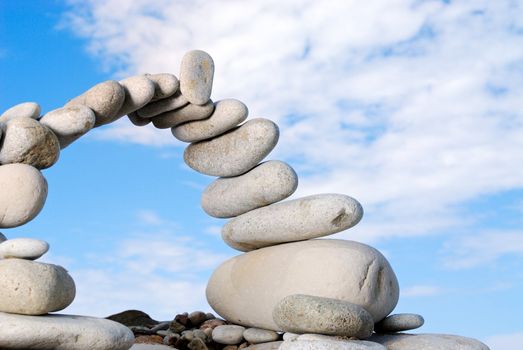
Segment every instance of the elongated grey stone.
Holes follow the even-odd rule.
[[[4,259],[13,258],[29,260],[35,260],[41,257],[49,250],[49,246],[47,242],[40,240],[28,238],[15,238],[0,243],[0,259]]]
[[[305,240],[325,236],[345,230],[356,225],[361,219],[363,215],[363,209],[359,202],[349,196],[338,194],[320,194],[274,204],[265,207],[259,208],[238,216],[227,223],[222,230],[222,238],[229,245],[235,249],[242,251],[247,251],[281,243]]]
[[[272,314],[274,322],[285,332],[302,333],[312,333],[352,337],[356,337],[360,339],[365,339],[372,335],[374,323],[372,316],[363,307],[346,301],[309,295],[296,294],[285,297],[275,307]]]
[[[110,80],[97,84],[82,94],[70,100],[65,106],[66,107],[78,105],[84,105],[92,109],[96,117],[95,127],[110,123],[119,118],[118,113],[124,102],[125,98],[125,89],[116,81]]]
[[[37,119],[40,115],[41,110],[40,105],[34,102],[26,102],[15,105],[4,112],[0,115],[0,123],[4,123],[11,119],[18,118],[28,118]]]
[[[4,133],[5,133],[0,151],[0,164],[21,163],[31,165],[39,169],[43,169],[48,168],[57,162],[60,152],[60,145],[58,140],[54,133],[48,128],[40,123],[36,120],[28,118],[16,118],[8,121],[4,126]]]
[[[464,350],[489,350],[489,347],[477,340],[470,338],[453,335],[433,334],[411,334],[401,333],[399,334],[391,334],[383,335],[375,334],[368,340],[384,345],[389,350]]]
[[[73,106],[60,108],[47,113],[40,119],[40,123],[48,127],[57,137],[62,149],[66,147],[93,128],[96,120],[94,112],[89,107],[82,105]]]
[[[143,118],[139,116],[137,112],[132,112],[127,115],[129,120],[136,126],[143,126],[147,125],[152,122],[151,121],[150,119]]]
[[[117,117],[121,117],[137,110],[144,106],[151,101],[155,94],[155,84],[143,74],[138,76],[134,76],[120,81],[120,85],[123,87],[125,94],[125,98],[122,106],[117,113]]]
[[[209,101],[207,104],[203,105],[188,104],[181,108],[172,111],[166,112],[151,118],[154,126],[160,129],[171,128],[185,122],[196,120],[204,119],[210,116],[214,109],[214,105],[212,101]]]
[[[416,329],[420,327],[424,324],[424,320],[422,316],[417,314],[393,314],[395,315],[390,315],[375,325],[376,333],[388,333],[399,332],[409,330]]]
[[[185,150],[184,155],[184,159],[187,165],[198,172],[208,175],[226,177],[237,176],[250,170],[266,157],[276,145],[279,137],[279,131],[277,125],[269,120],[261,118],[257,118],[251,120],[236,128],[213,139],[190,144]]]
[[[156,100],[164,99],[173,95],[179,90],[179,81],[177,77],[172,74],[168,73],[160,73],[156,74],[146,74],[145,76],[152,81],[155,85],[155,92],[152,101],[158,101]]]
[[[246,350],[278,350],[283,343],[283,341],[270,341],[272,342],[260,343],[251,345],[243,349]]]
[[[326,340],[304,340],[284,341],[282,345],[279,348],[279,350],[387,350],[387,348],[382,345],[368,341],[354,340]]]
[[[202,105],[207,103],[211,95],[214,71],[214,62],[209,54],[200,50],[193,50],[188,52],[183,56],[180,71],[180,89],[183,95],[193,104]]]
[[[139,117],[146,118],[152,118],[154,117],[170,111],[176,110],[189,104],[189,102],[182,94],[178,92],[173,95],[167,98],[152,102],[148,104],[142,108],[136,111]]]
[[[172,128],[173,136],[182,141],[187,142],[196,142],[218,136],[230,130],[245,120],[248,115],[248,108],[241,102],[234,99],[227,99],[216,102],[214,111],[209,118],[201,120],[184,123]]]
[[[236,344],[240,344],[243,339],[243,333],[246,329],[244,327],[236,325],[222,325],[213,329],[212,334],[212,339],[216,342],[220,344],[232,345]]]
[[[202,207],[206,213],[214,217],[224,218],[237,216],[251,210],[277,202],[290,196],[296,189],[298,185],[298,178],[295,172],[290,166],[283,162],[279,161],[268,161],[259,165],[242,175],[235,177],[219,178],[209,185],[204,191],[202,197]]]
[[[243,338],[251,344],[264,343],[276,341],[279,339],[279,334],[274,331],[257,328],[247,328],[243,333]]]

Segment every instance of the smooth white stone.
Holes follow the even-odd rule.
[[[252,344],[272,342],[279,339],[279,334],[274,331],[257,328],[247,328],[243,333],[243,338],[248,342]]]
[[[49,249],[49,244],[45,241],[29,238],[14,238],[0,243],[0,259],[15,258],[30,260],[35,260],[39,258],[45,254]]]
[[[145,76],[152,81],[155,85],[155,92],[152,101],[156,101],[162,99],[164,99],[173,95],[179,90],[179,81],[177,77],[172,74],[166,73],[160,73],[156,74],[146,74]]]
[[[60,144],[55,134],[47,127],[43,125],[36,120],[28,118],[16,118],[9,120],[3,127],[5,133],[0,151],[0,164],[4,164],[21,163],[31,165],[39,169],[43,169],[48,168],[57,162],[60,154]]]
[[[382,344],[387,347],[388,350],[443,350],[489,350],[489,347],[477,340],[469,338],[453,335],[431,334],[409,334],[402,333],[398,334],[380,335],[375,334],[368,340]]]
[[[206,52],[199,50],[192,50],[185,54],[182,59],[180,73],[180,89],[182,93],[192,104],[201,105],[206,104],[209,100],[211,95],[214,72],[214,63],[212,57]]]
[[[172,128],[171,130],[174,136],[181,141],[188,142],[195,142],[215,137],[224,133],[230,130],[247,119],[248,113],[247,107],[240,101],[233,99],[227,99],[216,102],[214,110],[210,117],[202,120],[187,122]]]
[[[10,108],[4,112],[0,115],[0,123],[4,123],[11,119],[18,118],[27,118],[36,119],[40,116],[41,110],[40,105],[34,102],[24,102],[26,103],[21,103],[14,106]]]
[[[214,217],[223,218],[238,216],[247,212],[282,200],[293,194],[298,185],[298,177],[294,170],[286,163],[279,161],[268,161],[261,164],[244,174],[236,177],[220,178],[211,183],[204,191],[202,195],[202,208],[209,215]]]
[[[62,149],[66,147],[93,128],[96,120],[95,114],[89,107],[82,105],[78,105],[76,106],[64,107],[49,112],[40,119],[40,123],[49,128],[57,137]]]
[[[125,98],[122,106],[117,113],[117,117],[123,116],[136,111],[152,100],[155,94],[155,83],[143,75],[130,77],[120,81],[120,85],[123,87],[125,94]]]
[[[74,299],[75,295],[75,286],[74,282],[65,269],[57,265],[47,264],[21,259],[4,259],[0,261],[0,296],[0,312],[30,315],[40,315],[61,310],[70,305]]]
[[[327,239],[311,240],[277,245],[252,251],[227,260],[214,271],[208,283],[206,293],[209,304],[221,317],[231,322],[245,326],[279,331],[280,329],[273,320],[272,311],[279,302],[288,295],[303,294],[342,300],[361,306],[371,314],[375,323],[388,315],[396,306],[399,296],[399,285],[393,270],[383,255],[375,249],[367,245],[351,241]]]
[[[64,315],[52,314],[54,315],[36,316],[15,315],[0,313],[0,324],[5,325],[0,332],[0,348],[7,349],[60,350],[126,350],[130,348],[134,341],[133,333],[125,326],[109,320],[82,316]]]
[[[166,112],[176,110],[185,106],[189,104],[188,100],[178,92],[173,95],[173,96],[150,103],[140,109],[136,112],[139,117],[146,118],[152,118],[160,115]]]
[[[285,341],[289,341],[297,339],[299,336],[299,334],[297,334],[289,332],[285,332],[283,335],[283,340]]]
[[[196,120],[204,119],[210,116],[214,109],[214,105],[212,101],[209,101],[207,104],[203,105],[188,104],[180,108],[160,114],[152,118],[151,119],[155,127],[160,129],[171,128],[185,122]]]
[[[422,316],[417,314],[403,314],[398,314],[390,315],[375,325],[376,333],[389,333],[405,331],[420,328],[424,324],[424,320]]]
[[[274,204],[247,212],[232,219],[222,228],[222,239],[233,248],[242,251],[247,251],[286,242],[298,241],[326,236],[345,230],[354,226],[362,219],[363,209],[359,202],[349,196],[338,194],[320,194]]]
[[[253,168],[269,154],[276,145],[279,137],[279,130],[276,124],[269,120],[261,118],[257,118],[251,120],[232,130],[211,140],[206,140],[191,144],[185,149],[184,156],[185,163],[193,169],[203,174],[214,176],[228,177],[241,175]]]
[[[97,84],[82,94],[70,100],[65,106],[66,107],[77,105],[84,105],[92,109],[96,117],[95,127],[110,123],[119,118],[118,113],[124,102],[125,98],[125,89],[116,81],[110,80]]]
[[[212,334],[212,339],[216,342],[220,344],[231,345],[240,344],[243,339],[243,333],[246,329],[244,327],[236,325],[222,325],[213,329]]]
[[[293,341],[286,341],[280,346],[279,350],[387,350],[387,348],[379,344],[367,341],[355,340],[295,340]]]
[[[10,228],[20,226],[30,221],[37,216],[43,207],[47,196],[48,190],[47,182],[40,172],[34,167],[24,164],[10,164],[0,166],[0,187],[1,191],[0,198],[0,228]]]

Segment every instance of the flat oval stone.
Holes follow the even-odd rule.
[[[183,107],[167,112],[161,114],[151,118],[154,126],[160,129],[171,128],[182,123],[189,121],[204,119],[210,116],[214,109],[214,105],[212,101],[209,101],[207,104],[203,105],[188,104]]]
[[[150,119],[143,118],[138,115],[137,112],[132,112],[127,115],[129,120],[136,126],[143,126],[147,125],[152,122],[151,121]]]
[[[186,149],[184,153],[184,159],[187,165],[193,169],[203,174],[214,176],[228,177],[240,175],[250,170],[266,157],[276,145],[279,137],[279,131],[277,125],[269,120],[261,118],[257,118],[251,120],[236,128],[228,132],[213,139],[190,144]]]
[[[345,230],[357,224],[362,219],[363,209],[359,202],[349,196],[338,194],[320,194],[274,204],[247,212],[229,221],[222,229],[222,238],[232,248],[242,251],[247,251],[281,243],[310,239],[328,235]]]
[[[10,164],[0,166],[0,187],[2,190],[0,198],[0,228],[10,228],[20,226],[30,221],[39,214],[45,203],[48,191],[48,187],[47,182],[40,172],[33,167],[25,164]]]
[[[280,346],[279,350],[387,350],[387,348],[382,345],[375,343],[367,341],[355,340],[328,340],[302,340],[286,341]]]
[[[283,343],[283,341],[272,341],[274,342],[270,342],[255,344],[251,345],[243,349],[248,350],[278,350]]]
[[[4,136],[2,146],[0,150],[0,164],[4,164],[19,163],[31,165],[39,169],[43,169],[48,168],[57,162],[60,154],[60,145],[58,139],[51,130],[34,119],[26,118],[16,118],[7,122],[4,127]]]
[[[312,333],[341,336],[354,337],[361,339],[369,338],[372,335],[374,323],[372,316],[361,306],[342,300],[299,294],[287,296],[278,303],[276,305],[273,311],[273,320],[283,331],[297,333]]]
[[[182,93],[192,104],[201,105],[206,104],[209,100],[211,95],[214,72],[214,63],[212,57],[206,52],[199,50],[192,50],[185,54],[182,59],[180,73],[180,89]]]
[[[274,331],[257,328],[247,328],[243,334],[243,338],[247,341],[252,344],[272,342],[279,339],[279,334]]]
[[[29,316],[0,313],[0,324],[10,326],[4,327],[0,333],[0,348],[5,349],[80,350],[126,350],[130,348],[135,340],[133,334],[128,328],[113,321],[82,316],[64,315],[57,315]]]
[[[196,121],[188,122],[172,128],[171,130],[174,136],[181,141],[188,142],[195,142],[215,137],[224,133],[230,130],[247,119],[248,113],[247,107],[240,101],[233,99],[227,99],[216,102],[215,105],[214,111],[209,118]]]
[[[125,89],[117,81],[109,80],[94,86],[82,94],[70,100],[65,106],[66,107],[77,105],[84,105],[92,109],[96,117],[95,127],[110,123],[118,119],[118,112],[121,108],[125,99]]]
[[[71,304],[75,296],[75,286],[74,282],[65,269],[57,265],[47,264],[20,259],[5,259],[0,261],[0,294],[0,312],[30,315],[40,315],[61,310],[65,308]]]
[[[120,85],[123,87],[125,94],[125,98],[122,106],[117,113],[117,117],[122,116],[135,111],[146,105],[147,103],[151,101],[155,94],[155,84],[143,74],[138,76],[134,76],[120,81]]]
[[[372,315],[375,322],[379,321],[388,315],[396,306],[399,296],[399,288],[397,279],[391,267],[383,255],[375,249],[364,244],[344,240],[312,240],[283,244],[256,250],[231,258],[218,267],[209,280],[206,292],[208,303],[221,317],[231,322],[245,326],[281,331],[272,318],[272,311],[281,300],[290,295],[303,294],[342,300],[362,306]]]
[[[469,338],[453,335],[431,334],[403,334],[374,335],[368,340],[384,345],[389,350],[464,350],[489,350],[489,347],[477,340]]]
[[[26,103],[21,103],[14,106],[10,108],[4,112],[0,115],[0,123],[4,123],[11,119],[18,118],[27,118],[36,119],[40,116],[41,110],[40,105],[34,102],[24,102]]]
[[[47,242],[40,240],[29,238],[17,238],[9,240],[0,243],[0,259],[15,258],[30,260],[35,260],[41,257],[49,250],[49,246]]]
[[[243,339],[243,333],[246,329],[244,327],[236,325],[222,325],[213,329],[212,334],[212,340],[220,344],[231,345],[240,344]]]
[[[286,163],[279,161],[268,161],[261,164],[244,174],[236,177],[219,178],[210,184],[204,191],[202,197],[202,207],[205,212],[211,216],[221,218],[234,217],[252,210],[261,207],[280,201],[290,196],[296,189],[298,185],[298,177],[294,170]]]
[[[152,81],[155,85],[155,92],[152,101],[158,101],[156,100],[164,99],[173,95],[179,90],[179,81],[177,77],[172,74],[168,73],[160,73],[156,74],[146,74],[145,76]]]
[[[48,128],[57,136],[61,149],[66,147],[93,128],[96,120],[94,112],[89,107],[81,105],[65,107],[48,112],[40,119],[40,123]]]
[[[416,329],[420,327],[424,324],[424,320],[422,316],[417,314],[410,314],[407,313],[403,314],[398,314],[390,315],[375,325],[376,331],[378,333],[391,333],[404,331],[409,330]]]
[[[189,104],[189,102],[182,94],[178,92],[173,95],[167,98],[152,102],[143,107],[137,111],[138,116],[145,118],[152,118],[154,117],[170,111],[176,110]]]

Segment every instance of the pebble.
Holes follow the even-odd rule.
[[[48,168],[57,162],[60,152],[60,145],[58,139],[50,129],[40,123],[36,120],[28,118],[16,118],[7,122],[4,126],[4,136],[0,153],[0,164],[21,163],[31,165],[39,169],[43,169]]]
[[[129,349],[132,350],[173,350],[173,348],[169,346],[165,345],[155,344],[135,344]]]
[[[226,218],[238,216],[247,212],[282,200],[293,194],[298,185],[298,178],[296,172],[287,164],[283,162],[271,160],[261,164],[244,174],[236,177],[220,178],[211,183],[204,191],[202,197],[202,208],[210,216],[221,218]]]
[[[388,316],[384,319],[375,325],[376,331],[378,333],[391,333],[405,331],[420,328],[424,323],[424,319],[421,315],[415,314],[406,313],[404,314],[396,314]]]
[[[109,80],[94,86],[82,94],[70,100],[65,106],[66,107],[77,105],[84,105],[92,109],[96,117],[95,127],[110,123],[118,119],[118,112],[121,108],[125,99],[125,89],[117,81]]]
[[[137,112],[132,112],[127,115],[129,120],[136,126],[143,126],[147,125],[152,122],[151,121],[150,119],[146,119],[139,116]]]
[[[5,259],[0,261],[0,296],[0,312],[4,312],[28,315],[41,315],[50,312],[62,310],[72,303],[75,296],[75,285],[73,280],[64,268],[56,265],[47,264],[20,259]]]
[[[272,342],[271,342],[256,344],[251,345],[245,348],[245,350],[278,350],[283,343],[283,341],[274,341]]]
[[[184,153],[184,159],[187,165],[193,169],[203,174],[214,176],[228,177],[241,175],[250,170],[266,157],[276,145],[279,137],[279,131],[277,125],[269,120],[261,118],[257,118],[249,121],[225,134],[213,139],[190,144],[186,149]]]
[[[9,240],[0,243],[0,259],[16,258],[20,259],[31,260],[35,260],[41,257],[49,250],[49,246],[47,242],[40,240],[28,238],[17,238]]]
[[[251,344],[264,343],[276,341],[279,339],[279,334],[274,331],[257,328],[247,328],[243,334],[243,338]]]
[[[132,333],[127,327],[108,320],[82,316],[64,315],[29,316],[0,313],[0,324],[10,325],[0,336],[0,349],[45,349],[68,350],[128,350],[132,345],[135,339]]]
[[[356,225],[361,219],[363,215],[363,209],[359,202],[349,196],[338,194],[320,194],[274,204],[247,212],[229,221],[222,229],[222,238],[229,245],[235,249],[242,251],[247,251],[277,244],[288,242],[305,240],[325,236],[348,229]]]
[[[73,106],[60,108],[47,113],[40,119],[40,123],[48,128],[57,136],[61,149],[66,147],[93,128],[95,123],[95,114],[90,108],[82,105]]]
[[[368,340],[382,344],[389,350],[464,350],[489,350],[489,347],[477,340],[460,336],[435,334],[414,334],[416,335],[401,333],[403,334],[374,335]]]
[[[0,243],[1,243],[7,240],[6,236],[0,232]]]
[[[199,311],[194,311],[188,315],[188,317],[190,321],[193,326],[199,326],[204,322],[207,320],[207,316],[205,312]]]
[[[125,94],[125,98],[123,104],[117,113],[118,118],[119,117],[135,111],[146,105],[146,104],[152,100],[155,95],[155,83],[149,79],[144,75],[138,75],[120,81],[120,85],[123,87]]]
[[[2,191],[0,198],[0,212],[3,216],[0,216],[0,228],[10,228],[20,226],[30,221],[37,216],[42,209],[45,203],[48,191],[48,187],[47,182],[40,172],[34,167],[24,164],[10,164],[0,166],[0,187]]]
[[[40,116],[41,110],[40,105],[34,102],[24,102],[26,103],[21,103],[14,106],[10,108],[4,112],[0,115],[0,123],[4,123],[12,119],[17,118],[27,118],[36,119]]]
[[[136,326],[153,327],[159,324],[159,322],[153,319],[147,314],[141,311],[137,310],[128,310],[109,316],[108,315],[107,319],[114,321],[129,327],[132,326]]]
[[[163,113],[175,110],[185,106],[189,104],[189,101],[182,95],[178,92],[173,95],[173,96],[150,103],[145,106],[137,111],[138,116],[144,118],[148,119],[159,115]]]
[[[399,288],[397,279],[391,267],[383,255],[375,249],[364,244],[351,241],[328,239],[317,239],[273,246],[252,251],[232,258],[226,261],[215,270],[208,283],[206,293],[209,304],[220,316],[231,322],[245,326],[274,330],[281,330],[272,319],[272,311],[279,302],[288,295],[297,294],[313,295],[342,300],[362,306],[373,316],[374,323],[390,314],[398,302]]]
[[[365,339],[372,335],[374,323],[372,316],[366,310],[360,306],[346,301],[336,299],[296,294],[298,295],[290,295],[281,300],[275,307],[273,311],[273,320],[283,331],[297,333],[314,333],[339,336],[356,337],[360,339]]]
[[[246,329],[244,327],[236,325],[223,325],[217,327],[213,329],[212,336],[212,340],[220,344],[231,345],[240,344],[243,339],[243,333]]]
[[[180,73],[180,89],[182,93],[192,104],[201,105],[207,103],[210,98],[212,87],[214,71],[214,63],[212,57],[206,52],[199,50],[192,50],[185,54],[182,59]]]
[[[233,99],[227,99],[216,102],[214,105],[214,111],[209,118],[185,123],[174,127],[171,130],[174,137],[181,141],[188,142],[195,142],[216,137],[230,130],[247,119],[248,113],[248,108],[240,101]]]
[[[160,73],[156,74],[145,74],[146,77],[154,83],[155,87],[154,97],[153,95],[152,101],[156,101],[162,99],[164,99],[173,95],[178,91],[179,87],[179,81],[177,77],[172,74],[166,73]]]
[[[375,343],[367,341],[355,340],[337,340],[334,339],[330,340],[304,340],[286,341],[280,346],[279,350],[387,350],[387,348],[382,345]]]
[[[153,125],[157,128],[161,129],[170,128],[178,125],[182,123],[190,121],[203,119],[207,118],[212,114],[214,109],[214,105],[212,101],[209,101],[207,104],[203,105],[188,104],[180,108],[171,111],[165,112],[156,116],[151,118]]]

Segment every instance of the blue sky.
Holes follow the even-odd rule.
[[[365,1],[330,1],[329,6],[313,1],[212,2],[91,0],[87,1],[26,1],[22,7],[14,1],[0,2],[0,110],[23,101],[36,101],[48,112],[100,81],[142,73],[177,72],[182,54],[191,48],[205,49],[216,61],[214,100],[233,96],[248,104],[252,117],[265,116],[281,125],[281,142],[269,158],[288,161],[297,171],[301,182],[295,197],[322,192],[344,193],[359,199],[367,213],[357,227],[333,237],[362,241],[377,247],[388,257],[399,278],[402,291],[397,311],[421,313],[427,321],[421,331],[461,334],[485,340],[493,349],[516,349],[514,342],[522,342],[523,242],[523,50],[522,4],[512,1]],[[196,174],[182,163],[183,146],[166,131],[135,127],[125,119],[96,130],[63,151],[57,165],[43,172],[49,183],[49,195],[44,210],[32,223],[3,232],[9,237],[34,237],[49,240],[52,249],[45,260],[66,266],[78,284],[77,300],[66,312],[103,316],[129,308],[142,309],[158,319],[168,319],[178,312],[207,308],[204,296],[205,281],[218,263],[236,254],[219,239],[219,229],[223,222],[206,216],[199,206],[201,192],[212,178]]]

